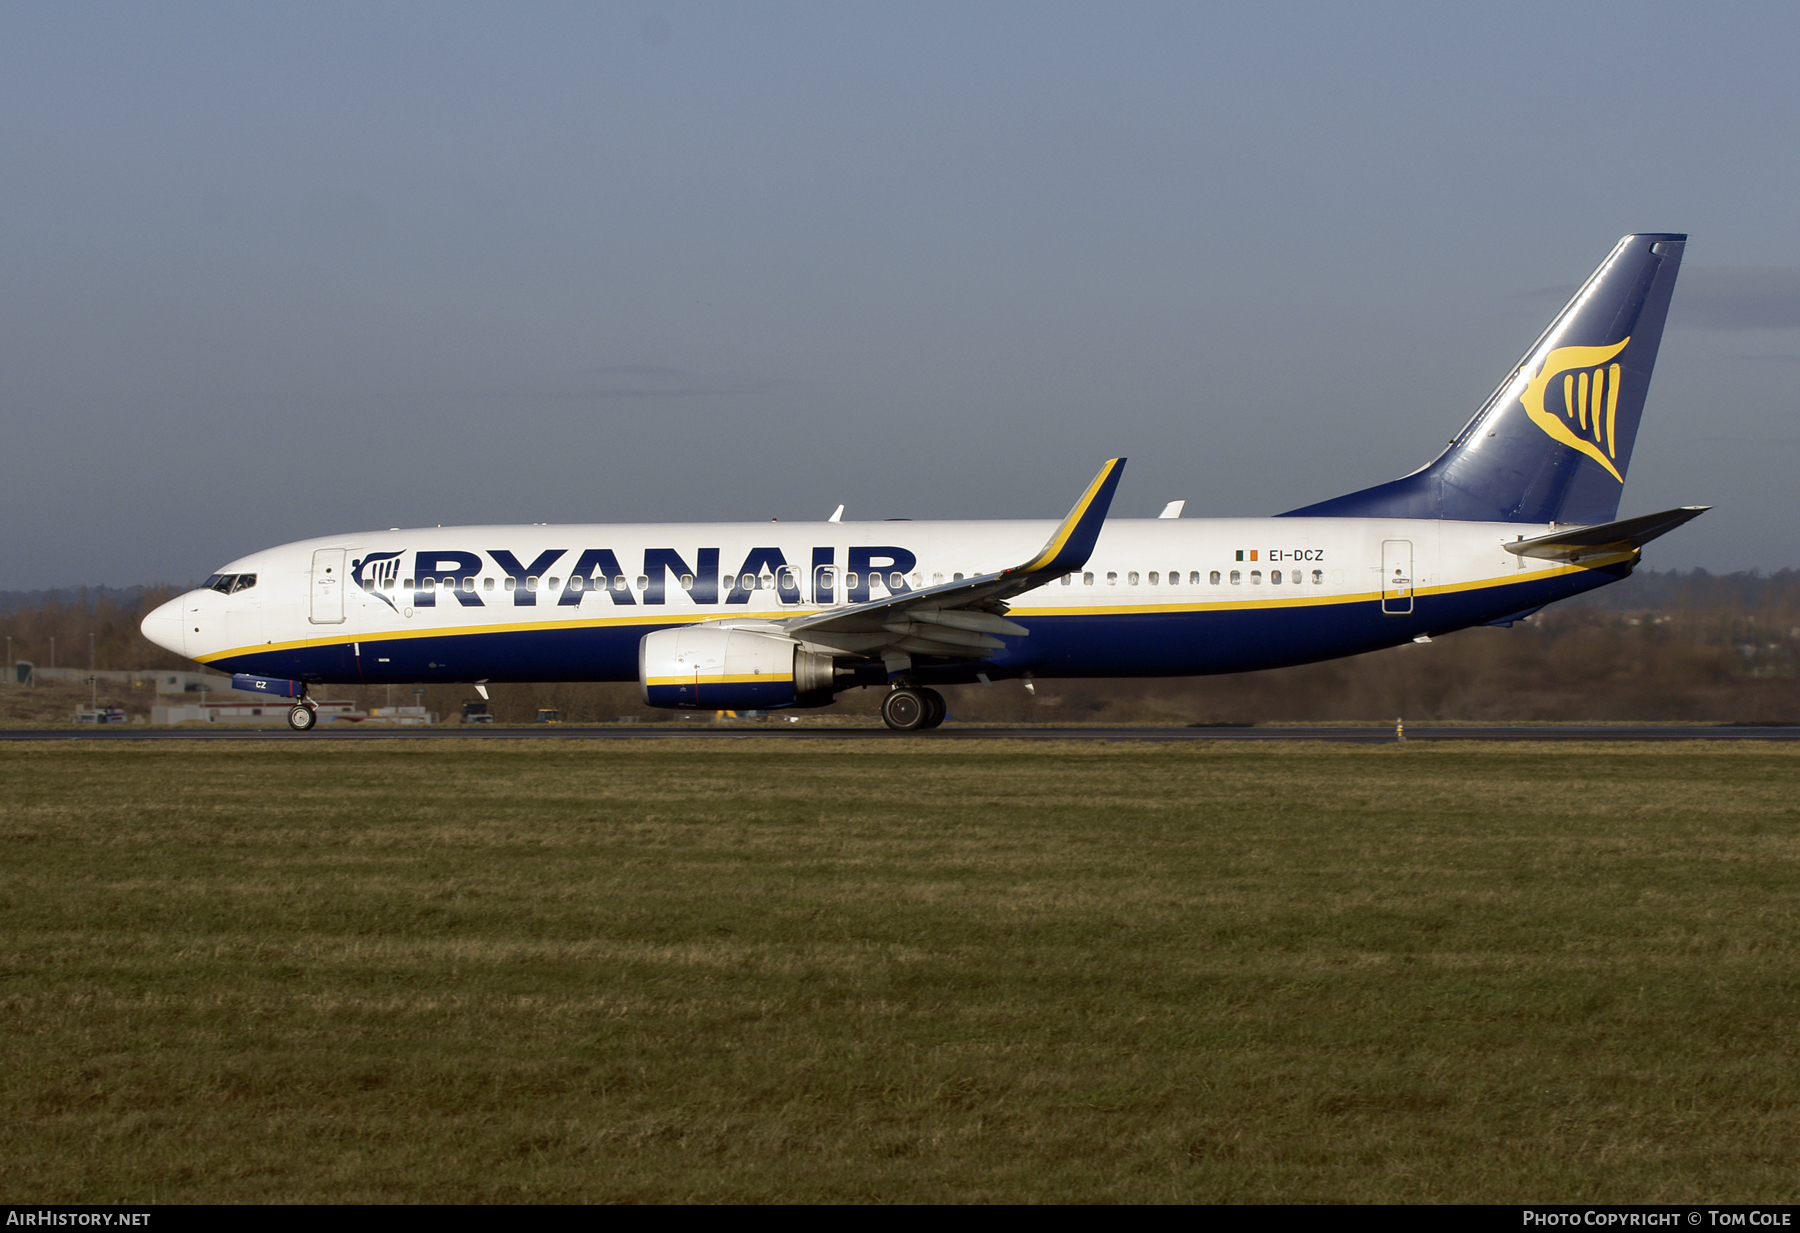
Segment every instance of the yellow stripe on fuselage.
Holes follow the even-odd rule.
[[[191,657],[202,664],[248,654],[358,643],[374,643],[488,634],[596,628],[640,624],[661,626],[729,619],[754,619],[762,614],[737,614],[697,613],[693,614],[664,614],[535,622],[520,622],[373,632],[265,643]],[[799,612],[784,611],[779,616],[803,615]]]

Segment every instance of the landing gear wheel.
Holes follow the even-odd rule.
[[[925,696],[926,692],[910,688],[903,688],[890,691],[881,702],[881,715],[886,726],[895,731],[914,731],[929,726],[930,706]]]
[[[311,729],[316,725],[317,719],[316,711],[311,706],[301,703],[291,707],[287,716],[287,720],[291,728],[297,731],[306,731]]]
[[[928,712],[926,719],[920,726],[925,729],[935,729],[943,723],[947,715],[947,705],[943,697],[938,691],[931,689],[920,690],[927,704]]]

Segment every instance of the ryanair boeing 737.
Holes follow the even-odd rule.
[[[882,719],[898,731],[935,727],[945,715],[937,685],[1009,678],[1190,676],[1262,669],[1352,655],[1482,624],[1507,625],[1554,602],[1627,577],[1646,543],[1703,512],[1704,506],[1615,520],[1686,236],[1639,233],[1623,238],[1440,457],[1406,477],[1266,519],[1106,519],[1125,460],[1106,461],[1060,525],[1033,521],[509,526],[394,530],[303,541],[245,556],[147,616],[141,629],[154,643],[235,675],[234,686],[293,699],[288,721],[302,731],[315,724],[310,685],[636,680],[653,707],[719,709],[821,707],[850,687],[883,688]]]

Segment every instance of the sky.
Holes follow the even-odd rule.
[[[10,3],[0,7],[0,589],[195,581],[236,556],[283,542],[379,527],[475,523],[819,520],[843,501],[847,519],[1061,517],[1105,457],[1130,457],[1114,514],[1146,517],[1180,497],[1190,517],[1273,514],[1407,473],[1437,455],[1622,233],[1684,230],[1690,240],[1620,515],[1697,503],[1717,508],[1646,551],[1654,568],[1771,569],[1800,565],[1793,533],[1800,445],[1799,5],[1047,4],[301,4]]]

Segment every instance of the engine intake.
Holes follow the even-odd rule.
[[[661,630],[645,636],[640,643],[640,683],[646,704],[665,708],[746,709],[821,706],[831,702],[834,668],[831,655],[807,651],[792,639],[748,630],[703,625]]]

